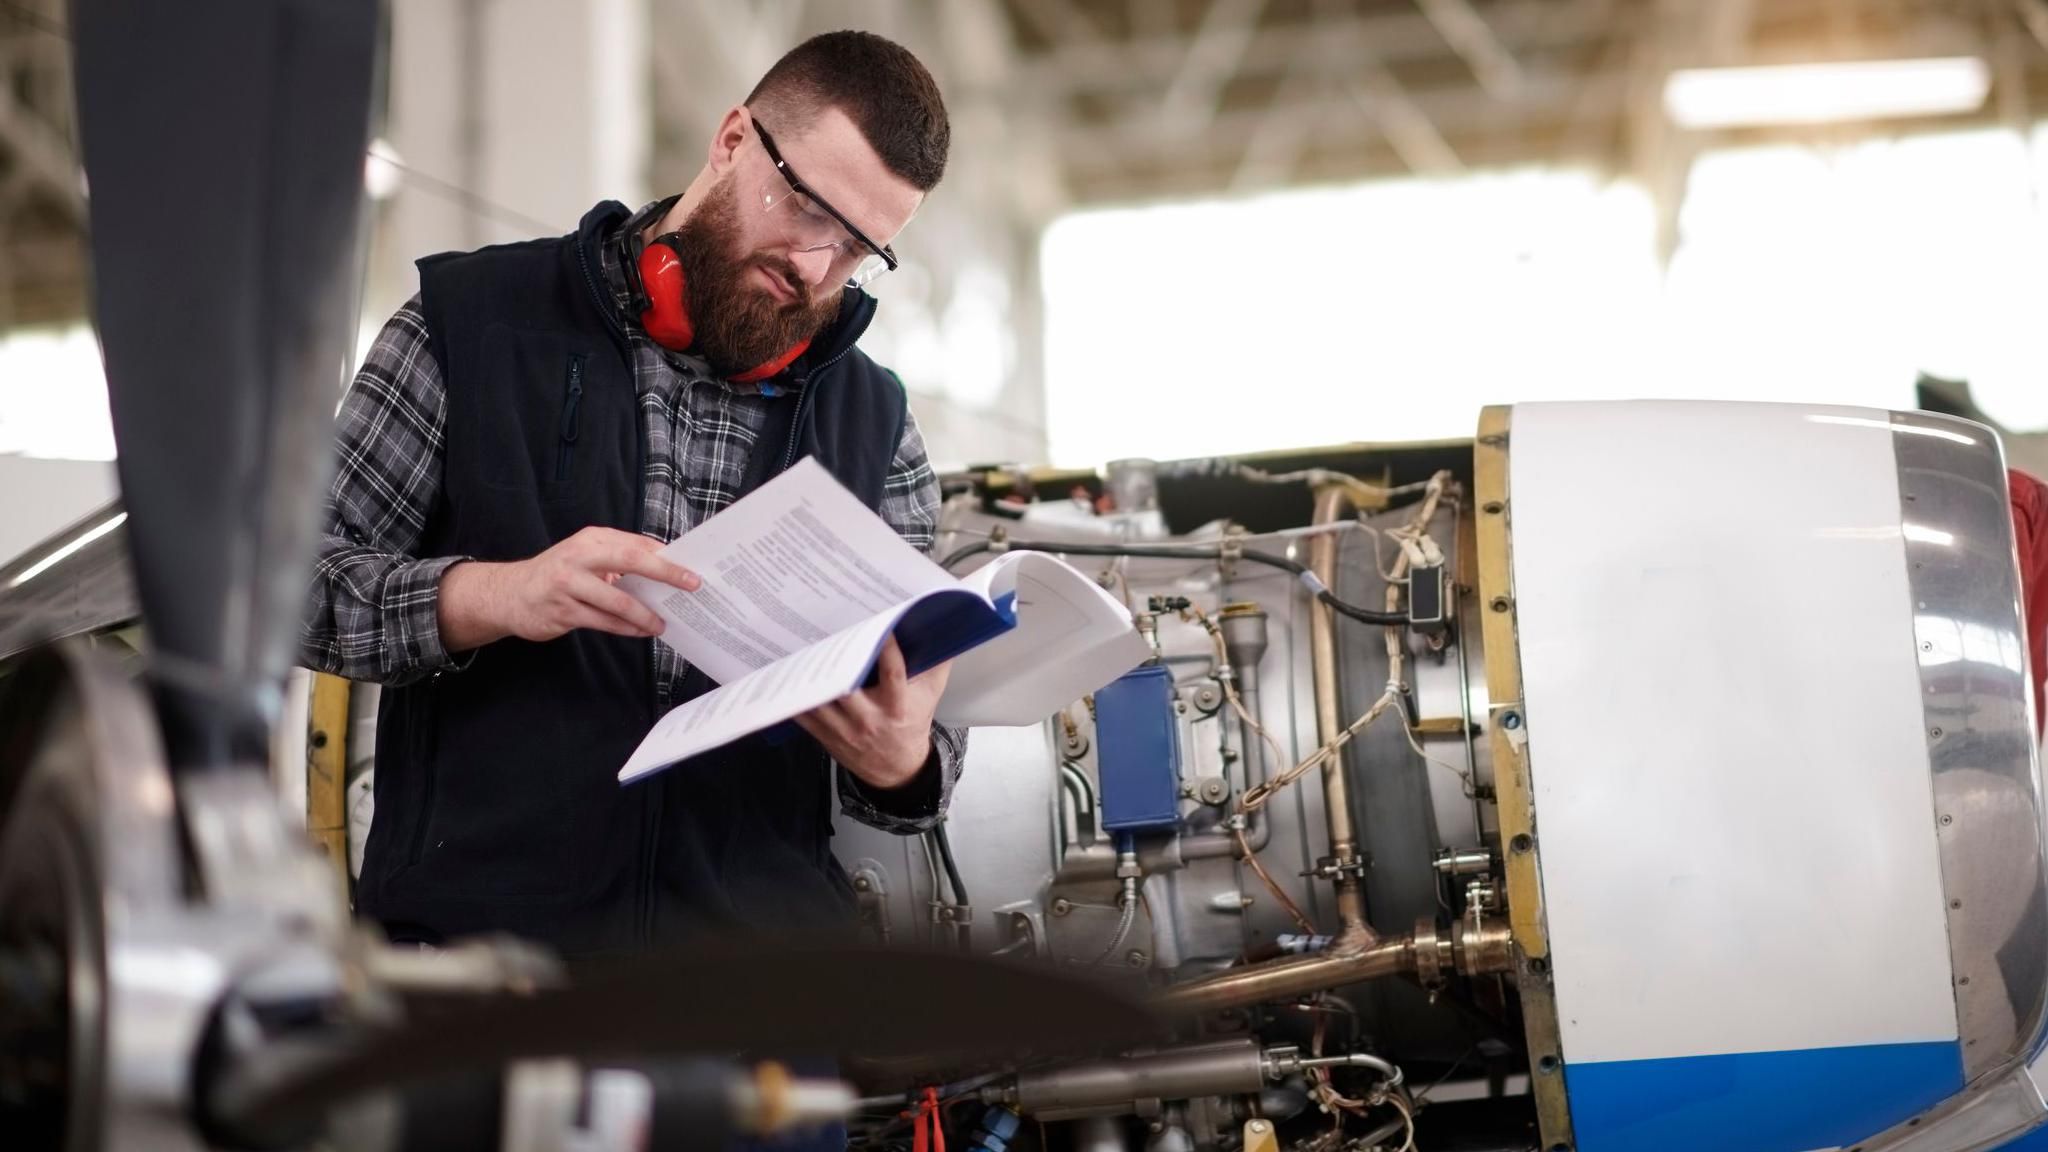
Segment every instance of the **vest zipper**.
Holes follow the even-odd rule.
[[[804,376],[801,382],[803,387],[797,401],[797,408],[793,416],[782,462],[778,472],[785,471],[794,464],[800,429],[807,405],[812,393],[811,381],[835,365],[851,351],[851,345]]]
[[[570,355],[565,396],[560,420],[558,455],[554,480],[560,484],[568,478],[574,445],[579,435],[578,415],[584,388],[583,378],[584,354],[579,353]]]

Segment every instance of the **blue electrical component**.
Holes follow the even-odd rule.
[[[1006,1152],[1008,1142],[1016,1135],[1021,1123],[1020,1113],[1004,1106],[991,1106],[984,1112],[971,1136],[969,1152]]]
[[[1098,691],[1094,696],[1102,829],[1113,832],[1170,829],[1179,825],[1181,761],[1172,672],[1163,665],[1143,665]]]

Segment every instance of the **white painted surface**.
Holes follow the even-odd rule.
[[[1518,405],[1511,424],[1510,518],[1536,816],[1565,1059],[1582,1062],[1955,1039],[1957,1035],[1893,451],[1883,411],[1702,403]]]
[[[35,544],[102,507],[116,497],[119,488],[113,461],[42,459],[0,453],[0,565],[4,565]]]

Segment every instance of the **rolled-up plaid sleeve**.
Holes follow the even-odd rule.
[[[380,333],[342,401],[337,422],[337,468],[323,512],[323,527],[302,630],[301,659],[309,667],[357,680],[399,685],[462,663],[444,648],[439,627],[440,582],[445,570],[465,557],[418,557],[415,553],[441,486],[447,395],[416,296],[391,317]]]
[[[838,772],[838,789],[846,815],[881,830],[907,834],[921,832],[939,823],[961,773],[967,746],[968,730],[933,724],[931,755],[920,774],[901,789],[883,790],[868,786],[843,769]],[[905,540],[928,554],[933,546],[941,501],[940,488],[914,417],[906,418],[904,432],[885,483],[879,514]]]

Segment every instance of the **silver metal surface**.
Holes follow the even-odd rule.
[[[2039,1060],[2048,1034],[2048,810],[2044,810],[2003,454],[1994,433],[1975,423],[1923,413],[1892,413],[1909,584],[1912,596],[1937,838],[1941,862],[1966,1090],[1933,1109],[1858,1145],[1865,1152],[1973,1152],[2001,1147],[2048,1119]]]
[[[1073,1119],[1084,1116],[1126,1114],[1157,1115],[1160,1102],[1216,1095],[1257,1094],[1266,1084],[1268,1063],[1259,1042],[1246,1038],[1200,1044],[1025,1073],[1010,1087],[990,1095],[1042,1120]]]
[[[2003,454],[1994,434],[1978,425],[1932,414],[1893,414],[1904,540],[1915,625],[1929,755],[1961,1040],[1967,1079],[1974,1080],[2038,1050],[2048,998],[2048,820],[2044,817]]]
[[[343,980],[345,912],[332,878],[305,842],[292,839],[260,770],[221,770],[174,782],[163,757],[151,704],[123,666],[69,642],[13,672],[14,677],[48,677],[55,688],[24,761],[0,765],[0,774],[29,782],[0,817],[0,892],[14,885],[15,847],[61,828],[65,857],[85,884],[72,916],[69,1011],[74,1032],[98,1039],[71,1079],[71,1103],[90,1119],[74,1124],[68,1150],[199,1148],[189,1119],[201,1086],[193,1078],[200,1041],[218,1020],[223,1043],[231,1049],[248,1033],[249,1011],[270,1000],[302,1005],[331,999]]]

